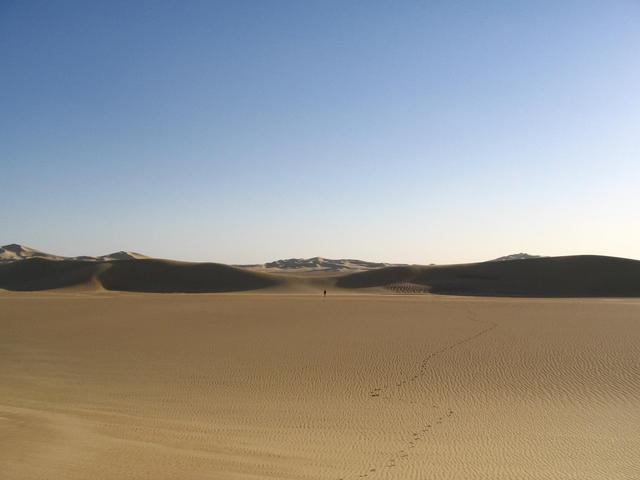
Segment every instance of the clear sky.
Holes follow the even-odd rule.
[[[100,254],[123,249],[168,258],[236,263],[264,262],[278,258],[320,256],[416,263],[445,263],[483,260],[519,251],[550,255],[591,253],[640,258],[640,2],[636,1],[322,1],[24,1],[0,0],[0,244],[16,242],[61,255]]]

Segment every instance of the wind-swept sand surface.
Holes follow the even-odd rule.
[[[424,296],[343,295],[327,297],[277,294],[165,295],[101,292],[93,293],[0,293],[0,478],[13,479],[453,479],[638,479],[640,472],[640,300],[505,299]]]

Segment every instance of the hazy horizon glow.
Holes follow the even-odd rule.
[[[3,2],[0,6],[0,201],[0,244],[18,243],[59,255],[95,255],[129,249],[154,257],[230,263],[260,263],[281,258],[318,256],[420,264],[478,261],[518,252],[546,255],[599,254],[640,259],[640,61],[640,3],[624,1],[546,2],[286,2]]]

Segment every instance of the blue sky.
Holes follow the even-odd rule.
[[[124,249],[175,259],[247,263],[316,255],[416,263],[446,263],[482,260],[518,251],[550,255],[591,253],[640,258],[640,3],[636,1],[494,2],[263,1],[166,2],[4,1],[0,3],[0,243],[21,243],[58,254],[99,254]]]

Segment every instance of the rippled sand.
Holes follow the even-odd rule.
[[[479,299],[426,296],[345,295],[325,298],[302,295],[257,295],[41,294],[0,294],[0,478],[15,479],[392,479],[640,479],[640,300],[561,300]]]

